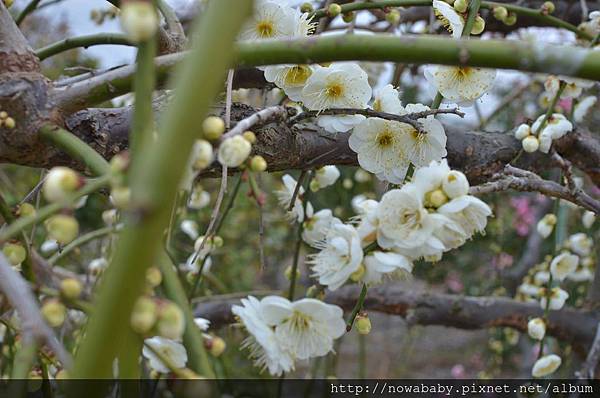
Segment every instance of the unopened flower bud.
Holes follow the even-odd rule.
[[[309,2],[304,2],[300,7],[300,11],[303,13],[309,13],[313,12],[314,9],[311,3]]]
[[[45,301],[41,308],[41,313],[43,317],[50,327],[57,327],[61,326],[64,322],[66,318],[66,308],[59,300],[55,299],[52,299]]]
[[[210,140],[216,140],[220,138],[225,131],[226,127],[223,119],[217,116],[209,116],[203,121],[202,126],[203,131],[205,139]]]
[[[185,320],[183,312],[177,305],[171,302],[167,302],[159,306],[157,327],[157,331],[160,336],[174,340],[180,339],[183,333],[185,325]]]
[[[528,136],[522,140],[522,147],[525,152],[531,153],[537,151],[539,147],[539,141],[537,137],[533,136]]]
[[[515,131],[514,135],[516,139],[521,140],[522,140],[528,136],[531,135],[531,129],[529,125],[525,124],[520,124]]]
[[[455,0],[453,6],[456,11],[460,13],[462,13],[466,12],[468,5],[466,0]]]
[[[516,24],[517,20],[517,15],[514,13],[509,13],[507,17],[505,18],[503,22],[508,26],[512,26],[512,25]]]
[[[328,10],[327,12],[329,17],[333,18],[339,15],[342,11],[342,9],[340,5],[336,3],[332,3],[328,8]]]
[[[561,366],[562,360],[559,356],[554,354],[549,354],[551,355],[546,355],[537,360],[534,365],[532,371],[532,376],[538,378],[544,377],[549,375],[553,373]]]
[[[250,169],[253,171],[258,172],[262,172],[266,170],[267,168],[267,163],[265,159],[261,156],[259,155],[255,155],[257,156],[252,157],[250,164]]]
[[[350,279],[355,282],[356,282],[360,281],[363,277],[366,271],[366,270],[365,266],[361,263],[359,266],[359,268],[350,275]]]
[[[351,178],[345,178],[342,182],[342,184],[343,188],[348,190],[352,188],[354,184]]]
[[[589,229],[590,228],[591,228],[595,221],[596,217],[594,212],[590,211],[585,211],[582,218],[582,222],[585,228]]]
[[[292,276],[293,268],[292,266],[288,266],[285,270],[284,274],[287,280],[292,280]],[[295,280],[297,281],[300,277],[300,272],[297,268],[295,271]]]
[[[129,187],[123,186],[114,187],[111,191],[110,197],[112,204],[118,209],[125,209],[129,207],[131,200],[131,191]]]
[[[224,242],[222,237],[217,235],[217,236],[212,237],[212,243],[213,247],[218,248],[222,247],[224,243]]]
[[[500,21],[504,21],[508,15],[508,12],[506,8],[502,6],[498,7],[494,7],[493,10],[493,17]]]
[[[386,21],[392,25],[397,25],[400,23],[401,17],[400,11],[397,9],[392,9],[391,11],[386,14]]]
[[[368,335],[370,332],[372,327],[371,322],[368,316],[369,315],[363,314],[365,315],[357,315],[355,322],[358,333],[362,335]]]
[[[350,23],[354,20],[355,16],[354,12],[347,12],[342,15],[342,20],[346,23]]]
[[[546,330],[546,326],[544,320],[540,318],[533,318],[528,323],[528,333],[530,337],[536,340],[542,340],[545,334]]]
[[[142,295],[136,302],[132,311],[130,321],[132,329],[137,333],[142,334],[146,334],[152,329],[156,322],[157,318],[157,306],[155,301],[148,297]]]
[[[468,194],[469,190],[469,183],[466,177],[462,172],[453,170],[448,173],[444,179],[442,184],[442,188],[445,194],[451,199],[463,196]]]
[[[213,162],[214,158],[214,154],[212,145],[208,141],[200,139],[196,141],[193,148],[193,158],[192,165],[193,169],[198,171],[206,168]]]
[[[253,144],[257,141],[255,133],[251,131],[245,131],[242,135],[242,137],[250,143]]]
[[[76,219],[71,216],[58,214],[46,220],[45,225],[49,238],[54,240],[61,244],[66,245],[75,239],[79,232],[79,225]]]
[[[221,356],[223,352],[224,352],[226,348],[226,343],[221,337],[215,336],[210,340],[210,347],[209,352],[210,352],[212,356],[217,357]]]
[[[484,31],[485,27],[485,20],[479,15],[475,17],[475,19],[472,30],[471,29],[471,34],[476,35],[480,34]]]
[[[427,193],[425,196],[425,204],[429,207],[437,208],[448,202],[448,196],[444,192],[444,191],[440,189],[436,189]]]
[[[50,170],[47,175],[43,185],[43,193],[45,198],[50,202],[55,202],[62,201],[81,186],[81,180],[79,175],[70,168],[59,166],[60,167],[55,167]]]
[[[249,156],[252,148],[250,143],[241,136],[237,135],[227,139],[223,142],[221,144],[218,151],[218,160],[223,165],[231,168],[240,166]]]
[[[536,228],[538,233],[544,238],[546,238],[550,236],[552,232],[557,221],[557,217],[554,214],[550,213],[544,216],[537,224]]]
[[[156,267],[151,267],[146,270],[146,281],[152,288],[156,287],[160,285],[162,281],[162,274],[160,270]]]
[[[140,1],[128,1],[122,5],[120,16],[121,26],[132,42],[139,43],[151,39],[157,31],[159,23],[158,15],[152,2]]]
[[[4,120],[3,121],[4,127],[6,127],[8,129],[14,129],[16,126],[16,121],[12,117],[8,117]]]
[[[28,217],[33,216],[36,214],[36,210],[34,206],[29,203],[22,203],[22,204],[18,206],[18,208],[15,214],[19,217]]]
[[[63,296],[67,299],[72,300],[77,299],[81,294],[83,290],[83,286],[81,282],[74,278],[67,278],[62,280],[60,284],[60,291]]]
[[[3,248],[2,251],[12,266],[16,266],[20,265],[27,257],[27,253],[25,248],[21,244],[17,243],[6,243]]]
[[[546,15],[551,14],[555,11],[555,7],[554,3],[550,1],[547,1],[543,3],[541,7],[542,14]]]

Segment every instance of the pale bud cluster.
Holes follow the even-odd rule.
[[[558,113],[554,113],[547,118],[545,115],[540,116],[531,126],[524,124],[519,125],[515,131],[515,138],[521,140],[523,149],[526,152],[531,153],[539,150],[544,153],[548,153],[550,149],[553,140],[557,140],[565,135],[573,129],[572,123],[563,115]]]
[[[9,116],[9,114],[5,111],[0,111],[0,128],[13,129],[16,127],[16,120]]]

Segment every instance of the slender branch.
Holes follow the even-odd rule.
[[[348,319],[346,329],[347,332],[351,331],[355,320],[360,311],[362,310],[367,293],[368,289],[366,284],[363,284],[358,298],[354,307]]]
[[[481,5],[481,0],[470,0],[468,8],[468,15],[463,28],[462,35],[463,38],[466,37],[468,38],[471,34],[472,29],[474,25],[475,20],[479,12]]]
[[[272,106],[259,111],[248,117],[239,121],[233,128],[221,137],[221,141],[234,136],[242,134],[246,131],[251,129],[255,126],[260,126],[278,120],[284,120],[294,113],[294,109],[283,106]]]
[[[16,24],[19,25],[23,22],[24,19],[36,9],[41,0],[31,0],[23,10],[17,17],[15,21]]]
[[[75,249],[93,240],[103,237],[119,230],[123,225],[117,224],[118,225],[101,228],[80,236],[64,247],[61,251],[56,253],[48,259],[48,264],[53,265],[66,256]]]
[[[130,46],[134,45],[129,40],[126,35],[118,33],[101,33],[64,39],[60,41],[36,50],[35,55],[41,60],[45,59],[63,52],[80,47],[87,48],[91,46],[102,45],[125,45]]]
[[[41,316],[36,300],[28,284],[10,265],[4,254],[0,253],[0,289],[11,303],[18,313],[21,321],[22,329],[33,335],[38,340],[48,345],[50,349],[54,352],[65,367],[70,367],[71,363],[71,359],[69,354],[59,342],[50,327],[46,324]]]
[[[164,18],[166,23],[168,32],[175,37],[174,39],[179,42],[185,43],[186,39],[186,35],[177,15],[173,9],[166,0],[156,0],[157,6]]]
[[[153,261],[162,247],[160,243],[164,229],[168,223],[170,210],[180,181],[183,175],[193,142],[197,139],[198,119],[205,115],[216,94],[221,88],[225,71],[230,67],[233,56],[229,51],[245,18],[251,13],[252,1],[221,0],[209,3],[207,10],[199,22],[193,49],[179,71],[175,84],[177,92],[172,104],[163,116],[158,135],[158,141],[147,150],[146,161],[132,168],[130,176],[132,192],[142,206],[133,212],[134,218],[129,217],[111,264],[105,273],[97,295],[96,308],[90,319],[76,358],[75,377],[90,378],[110,375],[112,361],[118,353],[118,347],[105,344],[107,336],[119,341],[126,328],[115,328],[114,325],[127,323],[136,300],[144,289],[144,278],[140,277]],[[204,377],[214,377],[213,369],[203,366],[201,372]]]
[[[91,171],[98,175],[105,175],[109,170],[109,164],[103,157],[83,141],[71,133],[57,126],[46,124],[40,128],[39,132],[41,137],[51,142],[58,147],[66,152],[75,159],[81,161],[89,167]]]
[[[134,94],[135,102],[133,111],[132,128],[132,133],[130,139],[130,150],[133,162],[141,161],[142,151],[150,145],[154,128],[154,123],[152,102],[152,98],[155,87],[155,70],[154,59],[156,51],[156,45],[155,41],[151,39],[139,44],[136,62],[137,67],[134,82],[135,91]]]

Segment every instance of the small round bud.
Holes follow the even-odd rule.
[[[214,158],[214,153],[212,145],[208,141],[200,139],[202,140],[197,140],[194,144],[192,157],[192,166],[194,170],[202,170],[206,168],[213,162]]]
[[[79,174],[67,167],[58,166],[60,167],[55,167],[50,170],[47,175],[42,188],[44,196],[48,202],[56,202],[64,200],[72,193],[76,191],[81,185],[81,180]]]
[[[466,177],[462,172],[453,170],[448,173],[444,179],[442,184],[442,188],[445,194],[451,199],[453,199],[462,196],[467,195],[469,191],[469,183]]]
[[[252,157],[250,164],[250,169],[253,171],[258,172],[262,172],[266,170],[267,168],[267,163],[265,159],[261,156],[257,155]]]
[[[311,3],[307,2],[304,2],[300,7],[300,11],[303,13],[310,13],[314,11],[314,9]]]
[[[427,193],[425,196],[425,203],[427,207],[439,208],[443,205],[448,202],[448,197],[444,191],[440,189],[436,189]]]
[[[61,281],[60,286],[60,291],[63,296],[67,299],[72,300],[77,299],[81,294],[83,290],[83,286],[81,282],[74,278],[68,278]]]
[[[102,218],[105,224],[111,226],[109,225],[114,225],[118,220],[118,211],[115,209],[109,209],[111,210],[107,210],[102,213]]]
[[[555,7],[554,3],[550,1],[547,1],[543,3],[541,7],[542,14],[546,15],[551,14],[555,11]]]
[[[50,299],[43,304],[41,308],[41,313],[43,317],[50,327],[57,327],[61,326],[64,322],[66,318],[66,308],[59,300],[55,299]]]
[[[370,332],[372,327],[371,322],[367,314],[364,315],[358,315],[355,321],[356,327],[357,330],[359,334],[364,335],[368,335]]]
[[[79,232],[79,225],[77,221],[74,217],[66,215],[62,215],[58,214],[46,220],[45,225],[49,238],[54,240],[61,244],[66,245],[75,239]]]
[[[152,2],[138,1],[128,1],[121,6],[120,18],[121,26],[132,42],[139,43],[151,39],[157,31],[159,23],[158,15]]]
[[[19,204],[16,214],[19,217],[28,217],[33,216],[36,214],[36,210],[34,206],[32,204],[28,203],[24,203],[20,205]]]
[[[224,242],[222,237],[217,235],[212,238],[212,243],[213,247],[218,248],[222,247],[224,243]]]
[[[171,302],[166,302],[159,306],[157,328],[158,334],[166,338],[176,340],[180,339],[183,334],[185,324],[185,320],[183,312],[177,305]]]
[[[541,318],[533,318],[528,323],[528,333],[530,337],[536,340],[542,340],[545,334],[546,330],[546,326],[544,320]]]
[[[524,151],[530,153],[537,151],[539,147],[539,141],[537,137],[533,136],[528,136],[522,140],[522,146]]]
[[[481,16],[477,16],[475,19],[472,30],[471,29],[471,34],[476,35],[480,34],[484,31],[485,27],[485,21]]]
[[[5,111],[0,111],[0,121],[5,119],[8,118],[8,113]]]
[[[237,135],[227,139],[219,145],[218,156],[219,162],[223,165],[231,168],[240,166],[248,157],[252,149],[251,144],[241,136]]]
[[[120,187],[115,187],[111,190],[110,197],[112,204],[118,209],[125,209],[129,207],[131,199],[131,191],[129,187],[123,186],[118,186]]]
[[[25,248],[21,244],[17,243],[6,243],[3,248],[2,251],[12,266],[16,266],[20,265],[27,257],[27,253]]]
[[[401,19],[401,15],[399,10],[397,9],[392,9],[391,11],[386,14],[386,21],[392,25],[397,25],[400,23]]]
[[[344,189],[348,189],[348,190],[352,188],[354,184],[352,180],[350,178],[346,178],[342,181],[342,185]]]
[[[160,270],[156,267],[151,267],[146,270],[146,281],[152,288],[156,287],[160,285],[162,281],[162,274]]]
[[[221,356],[223,352],[224,352],[226,348],[226,343],[221,337],[215,336],[211,339],[210,344],[210,349],[209,349],[212,356],[217,357]]]
[[[528,136],[531,135],[531,129],[529,125],[525,124],[520,124],[522,125],[519,125],[514,134],[516,139],[521,140],[522,140]]]
[[[347,12],[342,15],[342,20],[346,23],[350,23],[354,20],[355,16],[355,13],[353,12]]]
[[[455,0],[453,6],[456,11],[460,13],[462,13],[466,12],[468,5],[467,1],[465,0]]]
[[[222,118],[215,116],[209,116],[204,120],[202,124],[202,128],[204,133],[204,138],[208,140],[216,140],[220,138],[225,131],[226,126]]]
[[[250,143],[253,144],[257,141],[255,133],[251,131],[245,131],[242,135],[242,137]]]
[[[493,17],[500,21],[504,21],[507,17],[508,15],[508,11],[505,7],[499,6],[501,7],[494,7],[493,10]]]
[[[316,179],[312,179],[309,184],[309,188],[312,192],[316,192],[320,189],[320,185],[318,181]]]
[[[327,12],[329,17],[333,18],[341,14],[342,10],[342,8],[339,4],[335,3],[332,3],[328,8]]]
[[[350,279],[354,282],[356,282],[360,281],[363,277],[366,271],[366,270],[365,266],[361,263],[359,266],[359,268],[350,275]]]
[[[4,126],[8,129],[12,129],[16,127],[16,120],[11,117],[7,117],[3,122]]]
[[[505,18],[503,22],[508,26],[511,26],[516,24],[517,20],[517,15],[514,13],[509,13],[507,17]]]
[[[141,296],[136,302],[132,311],[130,322],[132,328],[136,333],[145,334],[151,330],[155,324],[157,319],[157,306],[154,300],[145,296]]]
[[[291,281],[292,279],[293,266],[288,266],[285,270],[284,274],[286,278],[287,279]],[[295,274],[295,280],[297,281],[300,277],[300,272],[297,268]]]

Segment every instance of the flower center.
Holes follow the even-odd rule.
[[[271,21],[265,20],[260,22],[256,25],[256,29],[258,33],[261,38],[268,38],[273,37],[274,33],[275,30],[274,25]]]
[[[305,83],[312,73],[309,67],[304,65],[298,65],[289,69],[285,77],[285,83],[289,85],[304,85]]]
[[[327,86],[326,91],[326,95],[331,98],[335,99],[341,97],[344,91],[342,86],[338,83],[332,83]]]
[[[298,311],[294,311],[293,314],[289,320],[291,322],[291,326],[295,329],[300,331],[304,331],[308,329],[309,329],[311,321],[311,317],[303,313]]]
[[[389,131],[385,130],[387,131],[381,132],[377,138],[377,142],[379,146],[384,148],[392,145],[394,141],[393,135]]]

